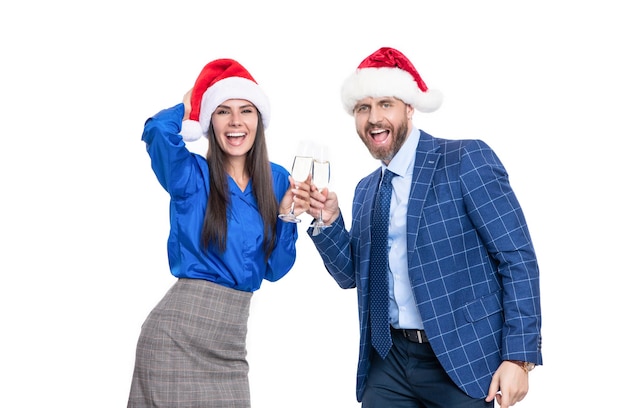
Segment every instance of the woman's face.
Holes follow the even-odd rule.
[[[216,138],[218,144],[227,156],[236,157],[245,156],[252,147],[255,141],[258,123],[258,115],[256,107],[249,101],[242,99],[229,99],[218,105],[213,113],[211,118]]]

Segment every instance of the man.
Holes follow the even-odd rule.
[[[494,407],[494,398],[502,408],[506,408],[523,399],[528,392],[528,373],[535,365],[542,364],[539,272],[535,254],[523,213],[509,183],[506,170],[494,152],[481,140],[448,140],[436,138],[413,126],[413,112],[432,112],[441,105],[441,93],[428,88],[408,58],[394,48],[382,48],[366,58],[345,82],[341,92],[344,108],[354,117],[357,133],[374,158],[381,160],[381,167],[357,183],[353,202],[351,230],[346,229],[335,192],[313,189],[309,214],[316,218],[321,210],[327,227],[308,231],[329,272],[342,288],[357,288],[360,325],[360,353],[357,376],[357,398],[364,408],[425,407]],[[391,201],[376,203],[384,197],[385,186],[391,186]],[[394,176],[379,188],[384,173]]]

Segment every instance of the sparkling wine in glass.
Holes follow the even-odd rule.
[[[300,182],[304,182],[307,178],[311,172],[313,161],[313,157],[309,155],[305,152],[302,153],[302,155],[296,155],[293,162],[291,171],[291,175],[295,181]],[[295,202],[292,202],[291,207],[289,213],[285,214],[278,214],[280,219],[287,222],[298,223],[302,220],[296,217],[294,212]]]
[[[314,156],[314,160],[312,166],[312,182],[320,191],[329,186],[330,178],[330,163],[327,146],[323,145],[319,146]],[[319,216],[313,224],[314,229],[313,233],[315,235],[319,234],[320,230],[325,228],[328,226],[324,222],[322,216],[322,210],[320,210]]]

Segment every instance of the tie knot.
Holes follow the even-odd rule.
[[[387,168],[384,172],[382,182],[382,184],[386,185],[390,184],[393,177],[397,175],[396,174],[388,169]]]

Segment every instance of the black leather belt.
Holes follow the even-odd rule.
[[[398,329],[391,327],[392,331],[400,334],[407,339],[412,342],[417,343],[429,343],[428,339],[424,330],[414,329]]]

